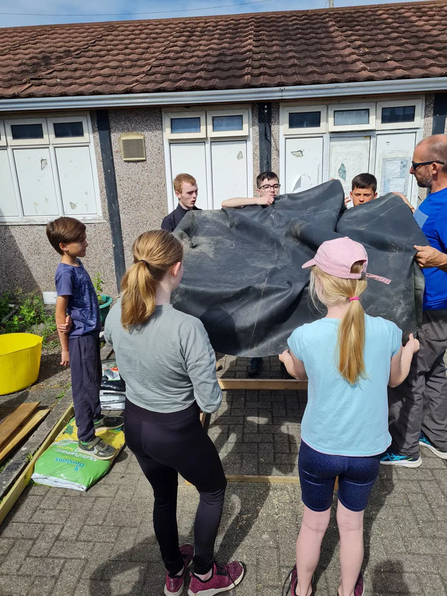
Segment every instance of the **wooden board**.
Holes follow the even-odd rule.
[[[254,475],[226,475],[227,482],[233,482],[237,483],[241,482],[246,483],[257,483],[280,484],[291,484],[295,485],[300,484],[299,477],[295,476],[276,476]]]
[[[277,390],[281,391],[288,390],[307,390],[308,385],[307,381],[301,381],[294,379],[248,379],[244,378],[240,379],[231,379],[221,378],[217,380],[222,390]]]
[[[50,410],[50,408],[43,408],[45,409],[36,410],[22,425],[18,430],[10,439],[6,445],[0,450],[0,462],[11,452],[14,447],[33,430],[48,413]]]
[[[4,447],[9,440],[17,431],[20,427],[31,415],[37,408],[41,402],[30,402],[28,403],[24,403],[17,407],[15,411],[6,418],[0,425],[0,449]]]
[[[0,524],[2,523],[20,496],[31,478],[35,464],[38,458],[49,446],[72,417],[74,412],[72,403],[62,415],[40,447],[34,454],[32,459],[23,471],[8,493],[4,497],[0,504]]]

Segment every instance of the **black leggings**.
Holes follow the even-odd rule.
[[[179,545],[176,510],[177,506],[178,472],[196,488],[201,496],[194,524],[194,572],[200,574],[206,574],[212,567],[214,546],[223,508],[226,480],[218,453],[214,445],[203,429],[199,417],[199,409],[196,402],[185,410],[173,413],[157,413],[141,408],[126,400],[124,419],[124,426],[126,442],[153,488],[154,494],[153,520],[155,533],[166,569],[173,576],[183,568],[183,560],[179,550]]]

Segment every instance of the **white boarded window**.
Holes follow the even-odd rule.
[[[15,199],[15,192],[11,170],[11,166],[9,162],[9,156],[7,151],[4,149],[0,151],[0,168],[1,194],[0,217],[18,217],[19,213],[18,206]]]
[[[0,146],[6,146],[6,137],[4,124],[1,120],[0,122]]]
[[[196,206],[201,209],[208,209],[207,179],[206,172],[206,157],[205,142],[199,143],[176,143],[170,145],[171,165],[173,174],[173,178],[180,173],[189,173],[196,179],[199,192],[197,197]],[[177,199],[174,195],[174,208],[177,204]]]
[[[59,212],[57,201],[54,181],[53,170],[51,162],[50,151],[48,147],[41,147],[29,149],[14,149],[14,156],[24,217],[47,216],[57,216]]]
[[[61,191],[64,213],[76,217],[83,215],[88,215],[95,214],[96,210],[96,205],[94,183],[91,160],[88,147],[57,147],[55,151]]]
[[[54,217],[69,215],[86,220],[94,220],[101,217],[101,213],[94,152],[91,140],[91,126],[87,115],[66,116],[41,118],[6,119],[0,122],[0,177],[2,188],[0,196],[0,222],[9,223],[43,223]]]
[[[416,132],[407,132],[398,134],[393,133],[381,134],[377,136],[376,157],[376,175],[378,182],[378,188],[379,196],[391,192],[398,192],[403,193],[406,197],[411,197],[414,183],[413,176],[409,175],[409,171],[411,164],[413,151],[416,144]]]
[[[361,173],[374,174],[378,180],[378,196],[390,191],[403,192],[413,205],[417,206],[417,186],[409,172],[409,161],[416,145],[422,138],[423,130],[424,96],[404,96],[393,100],[381,99],[370,101],[352,99],[338,103],[330,99],[311,106],[308,101],[302,103],[283,102],[280,112],[280,177],[286,192],[298,192],[309,185],[313,186],[334,179],[339,179],[347,195],[351,189],[352,178]]]
[[[323,163],[323,137],[286,138],[285,143],[285,155],[286,169],[285,188],[284,192],[289,193],[297,193],[322,183],[323,179],[322,165]]]
[[[242,140],[211,142],[212,178],[212,187],[214,203],[219,206],[226,199],[230,197],[244,197],[247,192],[248,183],[247,160],[247,149],[246,142]]]
[[[331,138],[330,143],[330,178],[341,181],[346,197],[351,190],[351,183],[353,178],[357,175],[361,173],[370,171],[371,151],[371,136],[356,136],[344,135]]]
[[[234,105],[231,109],[206,109],[202,112],[178,111],[167,111],[163,113],[164,129],[166,174],[168,193],[168,206],[169,212],[177,206],[178,201],[173,190],[173,180],[179,173],[188,173],[196,179],[198,187],[198,198],[195,206],[201,209],[219,209],[223,200],[234,197],[246,197],[253,196],[252,179],[252,150],[250,134],[250,109]]]

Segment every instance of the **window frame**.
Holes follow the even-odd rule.
[[[214,106],[204,105],[203,114],[219,115],[241,115],[245,110],[247,114],[247,134],[242,135],[240,131],[225,131],[208,136],[208,125],[206,128],[205,135],[198,137],[196,133],[181,134],[181,136],[169,134],[170,124],[166,117],[177,116],[193,116],[198,113],[186,111],[163,110],[163,137],[168,211],[172,211],[178,203],[173,190],[173,183],[174,174],[171,167],[171,146],[182,142],[203,143],[205,150],[205,164],[206,180],[201,188],[205,187],[207,195],[207,209],[211,210],[221,208],[213,206],[212,170],[211,141],[240,140],[245,140],[247,149],[247,196],[251,196],[251,189],[254,185],[253,168],[253,139],[252,128],[253,124],[251,107],[240,104],[229,108],[216,110]]]
[[[296,105],[285,105],[282,111],[283,123],[283,136],[313,135],[327,132],[328,123],[327,119],[328,107],[327,105],[307,105],[300,104]],[[320,112],[320,127],[296,128],[289,127],[289,117],[290,113],[305,113],[308,112]]]
[[[6,132],[4,122],[3,120],[0,120],[0,147],[6,147],[7,145]]]
[[[382,94],[370,97],[346,98],[338,103],[336,98],[330,98],[323,100],[319,100],[333,114],[334,109],[354,109],[366,106],[371,110],[374,105],[375,121],[375,127],[362,125],[358,129],[354,126],[333,127],[325,132],[308,133],[309,129],[288,129],[288,112],[301,110],[308,111],[312,108],[319,110],[322,104],[309,105],[309,99],[294,103],[283,100],[280,104],[279,117],[280,122],[279,131],[279,163],[280,177],[281,181],[286,181],[286,139],[291,138],[305,138],[311,136],[323,136],[323,152],[322,175],[323,183],[330,179],[330,142],[333,135],[367,133],[374,141],[374,146],[370,155],[370,169],[376,175],[377,144],[380,135],[389,134],[416,133],[415,144],[419,143],[424,136],[424,122],[427,98],[425,94],[413,94],[411,95],[400,95],[392,99]],[[381,119],[382,114],[381,107],[390,107],[412,105],[416,106],[415,118],[413,122],[382,124]],[[413,179],[413,185],[407,197],[413,206],[417,206],[418,196],[416,185]]]
[[[6,118],[0,121],[0,127],[3,123],[7,132],[5,145],[1,145],[1,150],[7,152],[14,193],[14,200],[17,207],[18,215],[0,216],[0,226],[17,225],[39,225],[46,224],[50,217],[46,215],[38,215],[28,216],[24,215],[20,186],[16,169],[14,154],[14,150],[23,150],[41,147],[48,147],[58,210],[56,217],[72,214],[64,212],[60,178],[60,174],[56,156],[56,149],[63,147],[71,147],[75,149],[82,146],[87,147],[89,151],[90,163],[92,173],[95,204],[95,212],[90,214],[76,214],[77,219],[86,223],[104,223],[101,192],[99,186],[98,169],[92,125],[90,115],[84,111],[78,115],[72,112],[65,116],[60,112],[53,115],[42,115],[32,118],[24,117]],[[51,142],[48,121],[59,120],[66,122],[83,120],[84,132],[84,140],[79,142],[80,137],[65,137],[63,142]],[[15,140],[11,143],[11,130],[8,124],[15,124],[38,123],[43,123],[43,129],[46,133],[46,142],[41,142],[45,139],[37,139]]]
[[[328,107],[328,128],[329,132],[350,132],[376,130],[376,102],[360,102],[362,103],[352,102],[353,103],[335,104],[330,104]],[[335,120],[334,113],[338,111],[364,110],[365,109],[369,110],[369,124],[357,124],[335,125],[334,120]]]
[[[167,139],[172,140],[204,139],[207,137],[206,120],[206,111],[170,111],[163,111],[163,122],[164,134]],[[200,131],[196,132],[174,133],[171,130],[171,118],[196,118],[200,117]]]
[[[387,101],[381,101],[377,102],[377,109],[376,128],[377,130],[414,129],[420,129],[423,125],[423,100],[418,98],[419,99],[404,99],[400,101],[393,100]],[[404,107],[407,106],[415,106],[415,117],[413,121],[407,122],[382,123],[382,109],[389,107]]]
[[[47,125],[46,118],[16,118],[12,119],[5,119],[6,133],[7,145],[13,147],[36,145],[48,145],[50,144]],[[25,125],[27,124],[42,124],[43,137],[40,139],[14,139],[12,132],[12,125]]]
[[[249,123],[248,108],[242,108],[239,109],[206,110],[207,126],[207,135],[210,139],[215,138],[226,138],[243,137],[249,137]],[[213,116],[242,116],[242,130],[214,131],[213,128]]]
[[[89,144],[89,134],[86,116],[68,116],[66,117],[51,117],[47,118],[49,126],[49,134],[50,144],[59,146],[64,145],[70,146],[76,144]],[[84,133],[82,137],[56,137],[54,130],[54,123],[65,123],[78,122],[82,122]]]

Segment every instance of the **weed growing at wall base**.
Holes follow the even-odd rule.
[[[44,342],[55,331],[56,327],[53,314],[47,314],[41,294],[36,292],[26,293],[19,289],[14,292],[6,292],[0,296],[0,333],[19,333],[21,332],[34,333],[43,337]],[[8,317],[11,312],[11,305],[15,305],[12,314]]]

